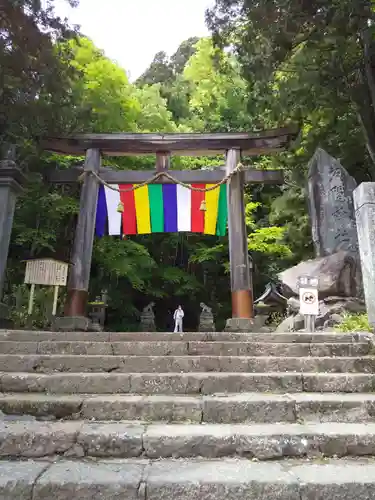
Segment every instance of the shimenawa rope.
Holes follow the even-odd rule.
[[[131,188],[125,189],[116,188],[115,186],[108,183],[101,178],[97,173],[90,170],[84,170],[78,179],[81,182],[83,182],[86,175],[93,175],[100,184],[112,190],[120,193],[131,192],[155,182],[162,177],[169,179],[172,183],[180,185],[192,191],[201,192],[208,192],[216,189],[227,182],[237,173],[242,170],[243,166],[240,162],[231,173],[228,174],[219,182],[207,188],[202,188],[194,187],[179,180],[173,177],[172,175],[165,171],[161,172],[157,172],[154,176],[140,184],[134,184]]]

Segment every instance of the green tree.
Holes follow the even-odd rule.
[[[316,0],[301,3],[297,0],[278,1],[216,0],[215,6],[206,15],[217,45],[221,47],[229,47],[241,66],[242,75],[246,80],[257,126],[264,128],[283,125],[289,121],[298,122],[301,127],[300,135],[292,151],[275,157],[270,160],[261,159],[261,164],[284,168],[288,185],[271,205],[269,215],[271,223],[285,227],[285,240],[289,245],[296,261],[312,256],[312,248],[305,187],[307,165],[317,146],[323,147],[341,160],[345,168],[359,181],[375,179],[374,144],[375,119],[374,54],[374,11],[370,0],[335,0],[331,2]]]
[[[63,50],[74,55],[71,64],[81,76],[72,83],[72,89],[76,100],[79,105],[78,109],[81,120],[84,124],[86,133],[93,132],[108,132],[131,131],[137,128],[136,121],[140,113],[140,105],[134,94],[134,88],[129,82],[125,71],[105,56],[103,52],[96,47],[91,40],[83,37],[76,40],[72,40]]]
[[[197,44],[199,41],[199,37],[190,37],[190,38],[182,42],[176,52],[171,56],[170,63],[173,69],[175,75],[182,74],[185,68],[187,63],[192,56],[196,53],[197,48]]]
[[[249,99],[246,82],[240,75],[240,68],[235,58],[214,47],[210,38],[204,38],[199,41],[196,47],[196,52],[189,60],[184,71],[184,79],[191,85],[190,106],[192,114],[192,128],[213,131],[228,131],[245,130],[251,128],[252,117],[247,110]]]
[[[136,83],[141,86],[144,85],[151,85],[159,83],[166,83],[172,81],[174,76],[173,67],[170,62],[168,56],[164,51],[160,51],[155,55],[150,67],[140,76]]]
[[[302,124],[301,146],[309,157],[319,143],[344,160],[347,168],[360,180],[375,177],[375,130],[374,35],[374,12],[371,0],[335,0],[331,2],[316,0],[302,3],[298,0],[272,1],[217,0],[214,8],[206,15],[217,42],[223,45],[230,44],[238,57],[263,123],[268,124],[292,119]],[[301,150],[298,155],[298,162],[303,156]]]
[[[134,90],[134,95],[138,101],[140,109],[137,119],[137,129],[141,132],[154,132],[158,131],[163,132],[172,132],[176,131],[176,126],[173,120],[171,111],[167,108],[167,101],[162,97],[161,92],[160,84],[155,85],[147,85],[141,88]]]
[[[1,2],[0,23],[0,141],[17,143],[19,155],[23,157],[30,148],[32,138],[48,133],[53,134],[63,130],[74,129],[76,124],[71,112],[72,99],[69,90],[70,79],[72,75],[72,69],[69,65],[69,54],[65,54],[66,58],[61,60],[55,41],[64,41],[75,35],[68,25],[56,16],[53,9],[54,1],[48,0],[44,2],[32,0],[5,0]]]

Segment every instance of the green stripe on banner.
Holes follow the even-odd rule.
[[[151,229],[152,233],[164,232],[164,216],[163,197],[162,184],[149,184],[148,187],[149,199],[150,207],[151,225]]]
[[[224,184],[220,186],[219,202],[218,209],[218,215],[216,233],[217,236],[225,236],[227,228],[228,211],[227,202],[227,186],[228,185]]]

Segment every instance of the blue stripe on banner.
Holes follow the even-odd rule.
[[[103,237],[105,234],[107,219],[108,215],[106,199],[104,186],[100,185],[99,187],[97,207],[96,218],[96,226],[95,230],[96,234],[99,238]]]
[[[163,184],[163,193],[164,215],[164,232],[178,232],[177,219],[177,188],[176,184]]]

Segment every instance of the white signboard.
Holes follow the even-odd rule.
[[[300,314],[307,315],[318,316],[319,312],[318,289],[309,287],[310,288],[304,287],[299,287],[300,307]]]
[[[64,262],[51,259],[41,259],[37,260],[33,260],[27,261],[24,284],[53,286],[66,286],[68,273],[68,264]]]

